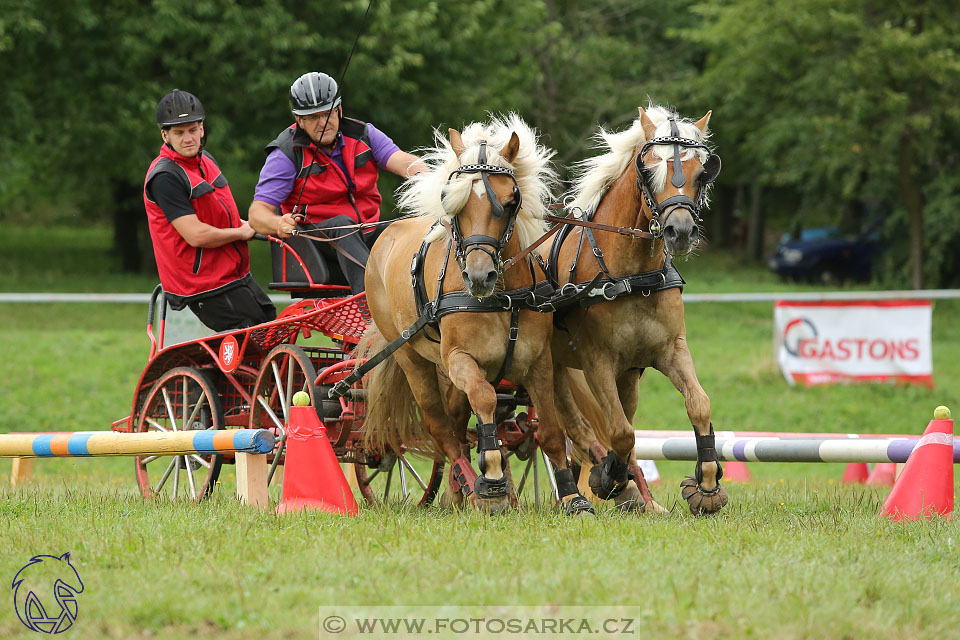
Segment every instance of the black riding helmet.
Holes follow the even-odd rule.
[[[301,116],[329,110],[341,104],[337,83],[333,78],[323,72],[309,72],[301,76],[291,85],[289,97],[293,114]]]
[[[157,122],[161,129],[181,124],[203,121],[205,117],[205,111],[200,101],[193,94],[175,89],[160,100],[157,107]]]

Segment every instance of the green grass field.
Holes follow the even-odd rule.
[[[531,505],[502,517],[399,506],[365,508],[354,520],[313,512],[284,517],[236,505],[231,467],[225,467],[215,497],[201,505],[143,501],[137,492],[131,459],[36,461],[34,483],[14,489],[7,484],[10,462],[0,462],[0,579],[11,579],[32,555],[70,553],[85,585],[72,638],[317,638],[318,605],[623,605],[637,618],[637,631],[648,637],[954,638],[960,568],[957,522],[890,523],[876,516],[887,489],[841,486],[842,464],[752,464],[753,484],[728,486],[730,504],[717,518],[696,519],[679,502],[678,483],[694,464],[674,462],[659,465],[664,480],[652,489],[671,515],[626,517],[602,507],[594,521],[572,521]],[[687,304],[688,337],[702,384],[711,397],[717,429],[920,433],[939,403],[960,410],[960,301],[935,302],[933,328],[935,389],[881,385],[787,388],[773,360],[771,304]],[[104,429],[130,412],[131,394],[148,355],[144,305],[0,304],[0,432]],[[10,232],[0,237],[0,291],[150,291],[151,279],[112,274],[108,232],[95,228],[66,233]],[[709,251],[680,265],[690,292],[793,290],[760,269]],[[642,381],[638,428],[685,428],[683,400],[662,375],[651,371]],[[0,607],[0,637],[28,637],[9,600]],[[38,258],[33,248],[42,241],[50,243]],[[256,260],[261,282],[265,260]]]

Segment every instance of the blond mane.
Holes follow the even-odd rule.
[[[448,181],[449,174],[461,165],[477,163],[481,139],[487,142],[487,164],[513,168],[522,197],[522,206],[518,214],[515,229],[516,236],[523,247],[528,246],[547,230],[543,220],[557,176],[549,161],[555,152],[538,144],[536,131],[514,113],[491,117],[488,123],[471,123],[462,130],[461,135],[466,151],[458,158],[444,133],[434,129],[435,147],[420,150],[422,159],[431,169],[417,174],[402,184],[398,190],[398,206],[402,212],[449,221],[466,205],[473,184],[481,178],[479,174],[459,174]],[[498,153],[507,143],[514,132],[519,136],[519,150],[512,164],[506,162]],[[425,237],[429,243],[445,237],[446,231],[437,224]]]
[[[630,127],[624,131],[612,133],[601,127],[595,137],[597,143],[593,148],[606,149],[606,153],[578,162],[574,168],[576,178],[566,200],[571,208],[579,208],[586,212],[593,212],[609,188],[628,167],[646,140],[639,114]],[[710,132],[701,132],[690,119],[681,118],[674,110],[652,104],[644,111],[656,126],[655,137],[670,135],[669,117],[676,119],[680,136],[700,142],[706,142]],[[665,187],[669,161],[673,156],[673,145],[655,145],[652,150],[660,160],[644,166],[654,172],[649,186],[657,193]],[[702,149],[681,148],[681,160],[688,160],[696,153],[701,162],[706,162],[707,152]]]

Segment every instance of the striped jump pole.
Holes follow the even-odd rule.
[[[920,437],[882,438],[753,438],[721,437],[718,432],[716,439],[716,450],[722,460],[749,462],[833,462],[904,463],[920,441]],[[696,443],[693,435],[682,437],[648,437],[637,431],[635,453],[639,459],[696,461],[697,457]],[[960,463],[960,442],[953,442],[953,463]]]
[[[206,455],[230,453],[266,454],[273,450],[275,438],[271,431],[264,429],[240,429],[236,430],[195,430],[163,432],[123,433],[111,432],[45,433],[41,434],[21,433],[0,435],[0,457],[17,458],[85,457],[128,456]]]

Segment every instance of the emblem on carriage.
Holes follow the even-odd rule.
[[[18,571],[12,582],[15,608],[18,618],[30,630],[46,634],[59,634],[70,628],[76,620],[78,612],[77,596],[84,591],[84,586],[76,570],[71,564],[69,551],[60,556],[40,555],[32,557],[28,563]]]
[[[236,340],[232,335],[228,335],[222,340],[219,351],[219,358],[221,369],[227,373],[233,372],[239,366],[238,349],[238,344]]]

